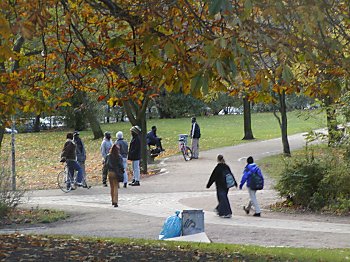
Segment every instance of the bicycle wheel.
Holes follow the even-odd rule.
[[[70,191],[71,191],[72,187],[71,186],[71,182],[66,171],[62,171],[58,173],[57,178],[58,186],[62,191],[66,193]]]
[[[186,162],[187,161],[188,161],[192,159],[192,153],[191,149],[187,146],[183,149],[182,154],[183,152],[183,156]]]

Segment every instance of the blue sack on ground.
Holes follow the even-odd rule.
[[[182,221],[180,217],[179,216],[180,212],[176,210],[175,215],[171,216],[168,217],[164,223],[162,230],[160,233],[159,238],[161,240],[165,239],[170,238],[181,236],[182,226]]]

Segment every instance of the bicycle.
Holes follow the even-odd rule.
[[[58,186],[63,192],[67,193],[76,188],[77,173],[75,170],[73,177],[69,176],[68,173],[68,169],[67,162],[66,164],[65,162],[63,171],[61,171],[57,174],[57,178]],[[83,186],[81,187],[89,189],[92,187],[90,186],[88,186],[85,177],[85,175],[83,175],[82,182]]]
[[[187,141],[188,135],[186,134],[180,134],[179,137],[178,142],[179,140],[179,149],[183,155],[183,156],[186,162],[192,159],[192,151],[187,145]]]

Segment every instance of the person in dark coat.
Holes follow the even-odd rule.
[[[129,130],[131,131],[132,139],[129,146],[128,159],[132,161],[133,176],[133,180],[132,181],[129,185],[134,186],[140,186],[140,169],[141,149],[141,141],[139,136],[141,132],[141,128],[138,126],[134,126]]]
[[[192,123],[191,127],[190,136],[192,139],[192,149],[191,147],[192,153],[192,158],[194,159],[198,159],[199,155],[199,140],[201,136],[200,128],[197,122],[195,117],[192,117]]]
[[[122,176],[124,172],[123,162],[122,158],[120,154],[120,150],[118,145],[114,144],[111,148],[109,153],[106,159],[107,163],[108,173],[108,177],[110,185],[110,190],[111,194],[112,204],[114,207],[118,207],[118,194],[119,182],[123,182],[118,180],[118,176]]]
[[[222,155],[218,155],[217,160],[218,164],[217,165],[212,172],[206,187],[209,188],[215,182],[216,186],[218,205],[215,210],[220,217],[227,218],[231,218],[232,216],[232,212],[229,201],[228,197],[228,193],[229,189],[227,187],[225,175],[229,173],[233,174],[230,169],[228,165],[226,164],[224,159]],[[237,183],[235,185],[237,188]]]
[[[161,143],[161,138],[156,135],[157,130],[156,126],[152,126],[151,131],[148,132],[146,137],[148,146],[153,145],[157,147],[160,151],[164,151],[164,150]]]
[[[85,179],[82,180],[86,180],[85,161],[86,161],[86,152],[84,144],[79,135],[79,132],[77,131],[76,130],[73,134],[73,140],[76,145],[76,156],[78,163],[82,169],[83,176]]]

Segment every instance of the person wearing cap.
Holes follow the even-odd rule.
[[[131,183],[128,185],[135,186],[140,186],[140,169],[141,149],[141,141],[139,136],[141,132],[141,128],[138,126],[134,126],[129,130],[131,131],[132,139],[130,143],[128,154],[128,160],[131,160],[132,162],[133,175],[133,179]]]
[[[84,144],[81,139],[78,131],[75,131],[73,134],[73,140],[76,145],[76,155],[78,163],[82,169],[83,176],[84,176],[86,180],[85,164],[86,158],[86,153]]]
[[[104,138],[101,144],[100,150],[103,160],[102,158],[103,163],[102,176],[102,182],[104,187],[107,187],[107,179],[108,169],[106,165],[105,164],[106,158],[113,144],[113,141],[111,140],[111,136],[110,132],[106,131],[104,134]]]
[[[191,139],[192,137],[192,158],[194,159],[198,159],[199,155],[199,138],[201,137],[200,128],[197,122],[195,117],[192,117],[192,124],[190,134]]]
[[[153,145],[157,147],[160,151],[164,151],[163,147],[162,149],[161,138],[158,137],[156,133],[157,129],[156,126],[152,126],[151,131],[148,132],[146,137],[148,146]]]
[[[128,187],[127,186],[128,181],[127,168],[127,164],[128,148],[128,144],[126,140],[124,140],[122,131],[118,131],[116,134],[117,141],[116,139],[115,144],[119,146],[120,152],[121,158],[122,156],[124,170],[123,179],[124,188]]]

